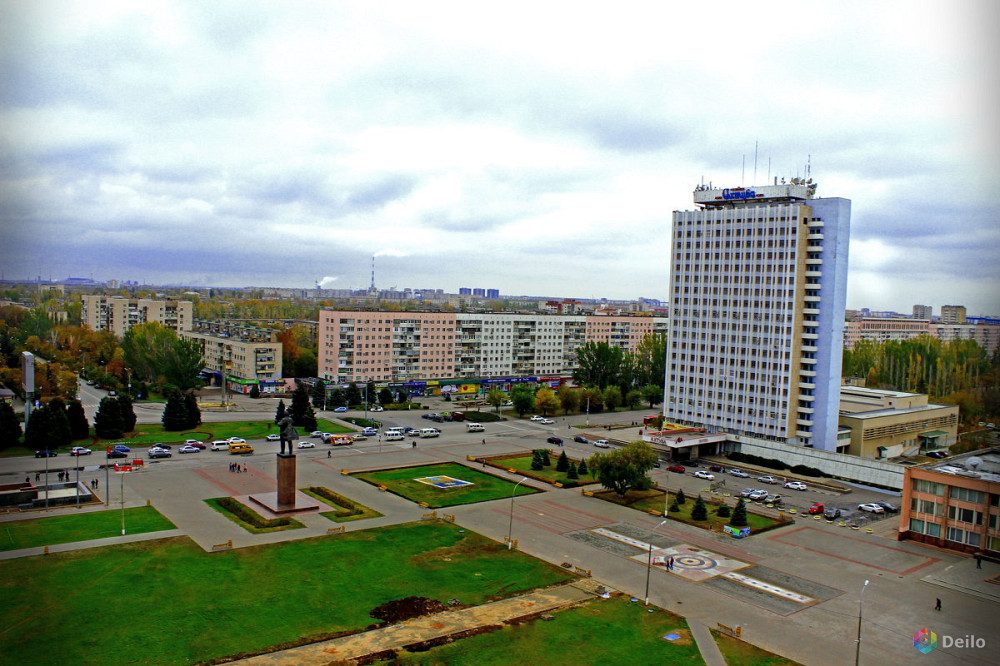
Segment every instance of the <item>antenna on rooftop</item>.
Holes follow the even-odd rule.
[[[370,291],[374,292],[376,290],[375,283],[375,255],[373,255],[372,258],[371,280]]]
[[[758,152],[758,140],[755,140],[754,166],[753,178],[752,185],[756,185],[757,160]]]

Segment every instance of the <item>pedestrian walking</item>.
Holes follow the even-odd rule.
[[[981,563],[981,557],[977,555],[975,559],[976,559],[977,570],[982,568]]]
[[[485,439],[482,439],[482,445],[485,445],[486,444]]]
[[[40,479],[40,473],[36,472],[35,479],[35,480],[37,483]]]
[[[243,472],[246,473],[248,472],[248,469],[246,464],[244,464],[243,467]]]
[[[328,450],[327,453],[327,457],[330,458],[331,458],[331,451]]]
[[[25,483],[30,485],[31,481],[30,476],[26,476],[26,480]]]
[[[942,607],[942,603],[940,598],[936,598],[936,604],[934,609],[937,611],[941,611]]]
[[[416,448],[417,444],[417,443],[415,439],[412,443],[412,448]]]

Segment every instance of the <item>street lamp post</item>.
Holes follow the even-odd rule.
[[[652,552],[652,544],[651,540],[648,544],[648,550],[647,569],[646,584],[644,601],[644,605],[648,605],[649,597],[650,576]],[[651,530],[648,539],[652,536],[655,530],[667,522],[666,518]]]
[[[519,485],[528,479],[524,476],[514,487],[512,491],[510,510],[510,516],[508,534],[507,543],[508,541],[508,550],[512,549],[512,526],[514,502],[514,498],[516,493],[516,490]]]
[[[76,458],[76,508],[79,509],[80,507],[80,494],[79,483],[80,461],[80,457],[79,454]]]
[[[860,654],[861,637],[862,625],[862,614],[863,594],[869,582],[866,578],[863,585],[859,597],[858,627],[857,632],[856,656],[855,665],[859,666]]]

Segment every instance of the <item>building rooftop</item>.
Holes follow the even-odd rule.
[[[862,419],[908,414],[912,414],[924,411],[936,410],[951,407],[953,405],[934,404],[928,404],[905,408],[889,408],[872,411],[858,412],[852,412],[841,410],[840,415],[846,417]]]
[[[994,483],[1000,483],[1000,446],[953,456],[945,460],[929,463],[923,466],[938,472],[967,478],[978,479]]]

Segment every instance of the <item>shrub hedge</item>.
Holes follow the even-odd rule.
[[[256,528],[270,528],[281,527],[290,525],[291,520],[287,517],[272,519],[266,519],[231,497],[222,497],[217,500],[218,505],[235,515],[245,522]]]
[[[346,517],[363,514],[363,509],[352,501],[324,487],[314,487],[309,487],[310,492],[321,497],[338,506],[342,507],[342,510],[336,512],[337,517]]]
[[[801,475],[813,477],[818,477],[825,476],[823,472],[816,468],[804,465],[795,465],[790,467],[787,463],[777,459],[769,458],[738,452],[730,452],[727,457],[733,461],[746,463],[777,470],[788,470]]]

